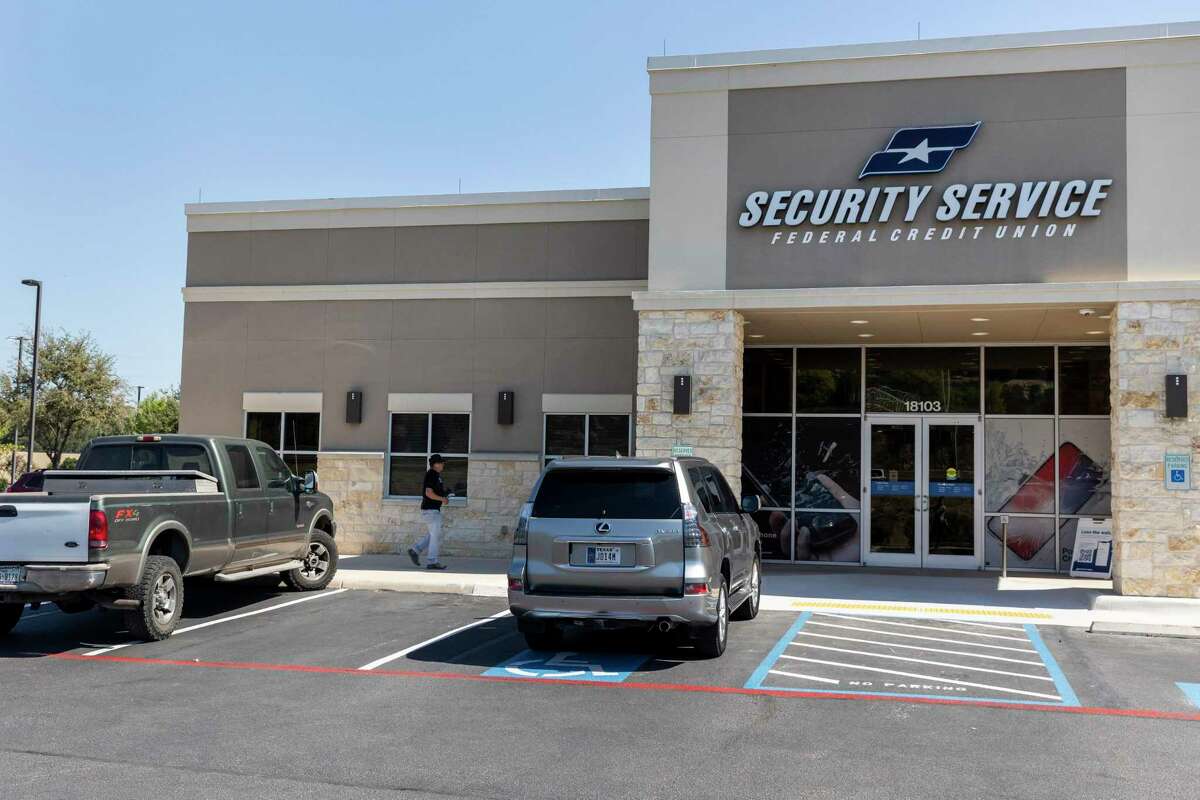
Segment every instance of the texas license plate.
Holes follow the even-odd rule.
[[[18,584],[22,579],[22,574],[23,568],[18,566],[10,566],[6,567],[0,567],[0,584]]]
[[[587,546],[587,552],[586,563],[589,565],[606,566],[620,566],[620,548],[614,546],[610,547],[600,546]]]

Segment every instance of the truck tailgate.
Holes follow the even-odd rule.
[[[36,562],[85,563],[88,559],[88,533],[90,502],[86,497],[71,501],[43,502],[6,502],[0,496],[0,562],[32,563]],[[67,542],[73,542],[75,546],[68,546]]]

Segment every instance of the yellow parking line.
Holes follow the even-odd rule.
[[[1053,618],[1051,614],[1043,612],[991,609],[973,609],[957,607],[918,606],[886,603],[807,602],[802,600],[791,603],[791,608],[802,609],[815,608],[866,611],[878,611],[935,614],[948,614],[968,616],[1049,620]]]

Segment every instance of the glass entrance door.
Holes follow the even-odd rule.
[[[871,418],[867,426],[864,458],[867,463],[868,484],[864,487],[867,537],[863,561],[873,565],[975,569],[979,566],[982,508],[979,435],[980,427],[975,417]]]

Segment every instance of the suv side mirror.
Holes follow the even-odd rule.
[[[317,491],[318,485],[318,477],[316,471],[309,471],[305,473],[301,486],[302,492],[306,494],[311,494]]]
[[[757,513],[761,507],[761,500],[759,496],[755,495],[742,496],[740,504],[741,509],[744,513],[751,514]]]

